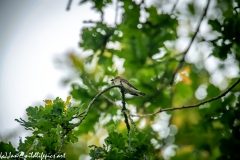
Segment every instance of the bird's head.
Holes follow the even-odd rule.
[[[120,76],[116,76],[116,77],[110,80],[113,82],[114,82],[121,79],[121,77]]]

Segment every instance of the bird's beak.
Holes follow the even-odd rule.
[[[109,80],[111,81],[115,80],[113,79]]]

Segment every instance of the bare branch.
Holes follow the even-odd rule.
[[[77,114],[70,119],[72,120],[73,119],[82,117],[82,115],[86,112],[84,111],[81,113]]]
[[[126,125],[128,132],[129,134],[130,130],[130,126],[128,122],[128,117],[126,113],[124,112],[127,110],[126,107],[125,95],[125,91],[123,87],[122,89],[122,84],[121,87],[117,86],[121,89],[122,103],[123,107],[122,108],[122,112],[124,116]],[[109,101],[109,102],[118,107],[121,107],[119,106],[113,101],[105,95],[102,93],[103,97]],[[99,92],[98,89],[93,86],[92,82],[88,76],[86,76],[87,79],[89,83],[92,87],[92,88],[98,92]],[[86,114],[87,109],[86,111],[84,111]]]
[[[121,89],[123,87],[120,85],[115,85],[111,86],[105,89],[96,95],[89,104],[86,110],[85,109],[85,113],[82,117],[79,122],[74,125],[76,126],[80,125],[85,118],[89,112],[92,106],[96,99],[104,93],[112,88],[113,88],[117,87]]]
[[[119,6],[118,5],[118,0],[116,0],[116,4],[115,15],[115,25],[117,25],[117,24],[118,10]]]
[[[122,102],[123,106],[122,108],[122,112],[124,116],[126,125],[127,126],[128,134],[130,131],[130,126],[128,122],[128,118],[126,113],[124,112],[127,110],[125,104],[126,104],[125,99],[125,91],[122,85],[115,85],[111,86],[105,89],[96,95],[89,104],[86,110],[85,110],[83,115],[81,114],[82,116],[78,123],[77,123],[74,125],[75,127],[80,125],[86,117],[88,114],[93,104],[97,98],[107,91],[115,87],[116,87],[120,88],[122,96]]]
[[[191,47],[193,42],[194,42],[195,38],[197,35],[199,31],[200,25],[201,27],[201,22],[202,22],[204,18],[207,13],[208,8],[210,3],[210,0],[208,0],[205,8],[201,18],[200,19],[195,32],[190,42],[190,43],[187,48],[181,55],[183,55],[182,59],[180,60],[179,64],[175,70],[173,74],[172,78],[170,82],[170,85],[173,85],[174,81],[176,75],[179,70],[183,65],[185,57]]]
[[[155,115],[161,112],[168,111],[178,110],[183,109],[190,108],[194,108],[209,102],[219,99],[222,97],[223,97],[229,92],[240,82],[240,77],[234,84],[229,87],[226,91],[219,95],[210,99],[200,102],[196,104],[183,106],[181,107],[176,107],[163,109],[159,109],[159,110],[155,112],[150,114],[136,115],[131,115],[129,116],[136,117],[146,117]]]
[[[120,106],[119,106],[112,100],[104,94],[102,96],[111,103],[116,106],[120,108]],[[87,76],[86,77],[87,79],[92,88],[96,91],[99,92],[99,91],[92,83],[91,79]]]
[[[61,151],[63,146],[64,141],[64,137],[72,130],[70,129],[66,129],[66,130],[61,136],[61,141],[60,146],[57,153],[60,154]]]
[[[84,20],[83,23],[93,23],[97,24],[98,22],[99,21],[86,20]]]
[[[72,1],[73,0],[69,0],[67,6],[66,11],[69,11],[71,7]]]
[[[128,117],[130,121],[133,126],[135,133],[139,133],[138,132],[136,125],[133,120],[130,114],[128,114]]]
[[[172,15],[174,11],[179,1],[180,0],[176,0],[176,2],[175,2],[171,11],[171,13]]]
[[[123,106],[122,108],[122,112],[124,116],[124,120],[125,118],[124,122],[126,123],[126,126],[129,134],[130,131],[130,126],[128,122],[128,117],[126,113],[127,109],[126,108],[125,95],[125,91],[123,87],[119,88],[121,89],[122,102]]]

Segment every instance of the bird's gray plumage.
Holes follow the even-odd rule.
[[[115,85],[123,85],[123,86],[125,89],[125,93],[128,93],[132,95],[138,96],[141,95],[139,96],[144,96],[145,98],[146,94],[140,91],[130,83],[130,82],[123,78],[119,76],[116,77],[110,81],[113,81]]]

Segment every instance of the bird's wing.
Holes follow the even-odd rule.
[[[126,80],[122,78],[121,81],[127,84],[131,87],[132,87],[137,90],[139,90],[130,83]]]

